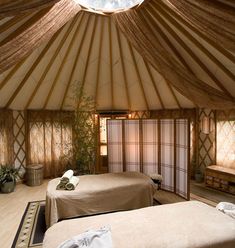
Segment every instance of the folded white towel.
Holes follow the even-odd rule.
[[[227,202],[219,202],[221,203],[217,204],[216,209],[235,219],[235,204]]]
[[[79,182],[79,178],[75,176],[72,176],[69,181],[66,185],[66,189],[69,190],[74,190],[78,184]]]
[[[65,241],[56,248],[111,248],[113,247],[112,243],[111,232],[109,227],[104,227],[97,230],[89,230],[79,235],[75,236],[70,239]]]
[[[63,175],[60,180],[62,184],[63,183],[65,184],[68,183],[70,179],[73,175],[73,170],[67,170]]]

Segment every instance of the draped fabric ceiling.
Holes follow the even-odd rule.
[[[222,108],[235,108],[235,3],[231,0],[153,0],[145,1],[141,6],[124,12],[114,13],[110,15],[92,13],[82,8],[72,0],[60,0],[54,1],[34,0],[28,1],[22,0],[6,1],[0,2],[0,107],[18,109],[65,109],[69,108],[74,85],[79,83],[82,89],[87,94],[94,97],[97,110],[143,110],[173,108],[190,108],[197,107]]]

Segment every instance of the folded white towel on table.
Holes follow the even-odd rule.
[[[162,175],[155,173],[151,173],[153,174],[149,174],[149,177],[153,180],[161,182],[163,179]]]
[[[74,190],[78,184],[79,182],[79,178],[75,176],[72,176],[69,181],[66,185],[66,189],[69,190]]]
[[[65,184],[69,182],[70,179],[73,175],[73,170],[67,170],[63,175],[60,180],[60,182]]]
[[[75,236],[70,239],[65,241],[56,248],[111,248],[113,247],[112,243],[111,232],[109,227],[104,227],[97,230],[89,230],[79,235]]]
[[[227,202],[219,202],[221,203],[217,204],[216,209],[235,219],[235,204]]]

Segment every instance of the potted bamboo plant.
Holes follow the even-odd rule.
[[[0,182],[1,192],[5,193],[9,193],[14,191],[16,183],[16,180],[18,176],[18,170],[11,166],[7,165],[1,166],[0,167]]]

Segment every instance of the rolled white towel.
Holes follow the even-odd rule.
[[[65,184],[69,182],[70,178],[72,178],[74,172],[72,171],[74,170],[69,169],[71,170],[67,170],[63,175],[60,180],[61,183]]]
[[[151,173],[153,174],[149,174],[149,176],[152,180],[162,182],[163,178],[162,175],[155,173]]]
[[[66,190],[66,184],[61,182],[59,182],[56,188],[56,190]]]
[[[66,185],[66,189],[69,190],[74,190],[78,184],[79,182],[79,178],[75,176],[72,176],[69,181]]]
[[[217,204],[216,209],[235,219],[235,204],[227,202],[219,202],[221,203]]]
[[[65,241],[56,248],[71,248],[75,247],[80,248],[111,248],[113,247],[112,243],[112,239],[111,235],[110,228],[106,227],[104,227],[97,230],[89,230],[79,235],[75,236],[70,239]]]

